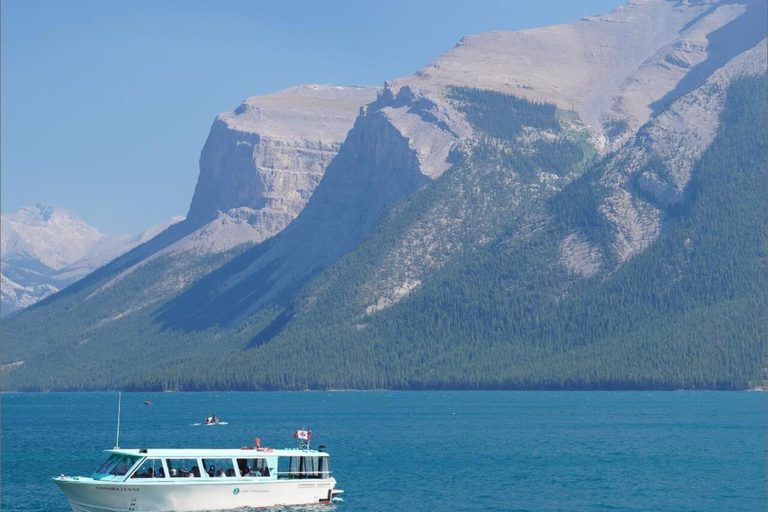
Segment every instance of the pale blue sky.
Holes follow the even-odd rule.
[[[2,0],[2,212],[10,212],[38,202],[68,208],[105,233],[135,233],[174,215],[186,214],[198,174],[198,158],[215,115],[234,108],[247,96],[269,93],[299,83],[380,85],[387,79],[409,75],[451,47],[464,35],[491,30],[512,30],[566,22],[608,11],[625,2],[618,0],[505,0],[377,1],[343,0],[270,1],[72,1]]]

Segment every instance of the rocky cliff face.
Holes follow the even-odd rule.
[[[725,91],[735,79],[763,74],[767,68],[766,40],[764,39],[755,46],[736,56],[711,74],[703,85],[674,101],[634,136],[608,160],[605,172],[595,186],[603,191],[605,197],[599,210],[615,228],[615,239],[612,249],[619,263],[623,263],[649,246],[660,235],[664,212],[682,201],[695,164],[714,139],[725,100]]]
[[[278,236],[244,254],[227,266],[194,286],[182,296],[164,308],[163,319],[172,324],[192,322],[197,325],[220,322],[233,322],[286,295],[355,247],[376,222],[382,211],[400,201],[430,180],[423,168],[419,153],[411,146],[410,141],[391,121],[395,107],[380,98],[375,105],[362,111],[340,151],[327,168],[322,181],[298,218]],[[429,123],[422,123],[430,130],[440,130]]]
[[[209,225],[200,233],[186,241],[185,247],[200,244],[203,251],[223,250],[245,242],[258,243],[278,233],[299,214],[319,183],[327,166],[336,155],[361,107],[375,99],[377,89],[370,87],[348,87],[303,85],[265,96],[248,98],[238,108],[217,117],[200,157],[200,174],[188,215],[191,222]]]
[[[149,240],[171,225],[181,221],[183,217],[175,217],[153,227],[138,235],[104,235],[96,228],[87,224],[70,211],[59,208],[41,205],[34,205],[1,217],[2,227],[2,310],[4,314],[29,306],[76,281],[136,246]]]
[[[706,77],[735,56],[758,43],[764,37],[765,27],[755,19],[764,19],[764,2],[754,0],[732,1],[705,0],[698,2],[655,0],[634,0],[608,14],[584,19],[570,24],[512,32],[491,32],[464,37],[457,45],[413,76],[389,82],[390,87],[396,89],[404,85],[416,85],[436,92],[448,85],[463,85],[513,94],[533,100],[553,102],[562,109],[575,110],[594,133],[597,146],[605,151],[617,147],[650,118],[660,101],[666,103],[701,84],[704,80],[682,80],[692,73]]]
[[[219,115],[214,122],[200,158],[200,175],[187,219],[158,239],[129,253],[104,269],[104,277],[94,276],[95,287],[87,293],[87,300],[95,300],[105,292],[122,293],[119,285],[135,273],[162,260],[168,262],[164,272],[129,294],[123,295],[119,309],[112,316],[138,311],[163,299],[226,262],[231,256],[211,257],[244,245],[259,243],[283,230],[301,211],[321,179],[328,165],[337,153],[362,106],[376,99],[377,88],[304,85],[273,94],[248,98],[236,110]],[[30,289],[28,280],[11,281],[17,273],[9,265],[3,292],[10,311],[10,303],[29,305],[93,271],[149,238],[121,236],[106,237],[83,225],[76,228],[67,228],[68,254],[46,253],[41,241],[38,245],[39,258],[44,258],[46,267],[56,271],[58,281],[49,287]],[[6,219],[4,215],[3,252],[13,238],[11,229],[5,229]],[[22,240],[14,243],[19,247],[6,252],[9,259],[24,251]],[[56,239],[58,233],[47,234]]]
[[[166,320],[201,307],[212,323],[241,319],[283,297],[356,247],[388,207],[442,176],[452,165],[451,156],[480,136],[450,98],[451,87],[461,86],[501,92],[533,100],[553,103],[564,111],[575,111],[576,123],[587,130],[592,147],[602,154],[624,147],[640,128],[653,117],[660,101],[670,104],[697,84],[683,81],[691,72],[708,76],[765,38],[765,27],[750,21],[765,8],[754,0],[685,2],[658,0],[636,0],[610,13],[565,25],[513,32],[492,32],[463,38],[459,44],[411,77],[389,81],[375,102],[365,108],[310,202],[297,220],[268,246],[259,247],[182,298],[179,308],[166,307]],[[628,192],[629,178],[614,186],[616,197],[606,199],[605,211],[617,234],[616,250],[622,262],[657,238],[661,220],[657,207]],[[711,141],[720,112],[701,105],[709,114],[697,116],[691,108],[685,121],[673,121],[671,112],[658,117],[654,128],[670,135],[652,135],[653,149],[644,148],[646,161],[652,154],[695,160]],[[399,251],[402,261],[390,261],[377,274],[387,275],[385,291],[371,282],[371,312],[418,287],[423,274],[411,251]],[[591,276],[603,265],[603,254],[577,232],[562,243],[563,261],[579,275]],[[731,44],[721,34],[742,31],[739,45]],[[694,144],[691,128],[702,122],[704,134]],[[689,157],[683,157],[675,146],[690,144]],[[648,188],[655,188],[650,173],[639,180]],[[412,233],[412,239],[424,240],[423,226]],[[673,133],[682,125],[689,126],[689,135]],[[391,276],[393,268],[407,269],[401,276]],[[616,157],[614,167],[627,159]],[[237,308],[223,307],[235,303]]]

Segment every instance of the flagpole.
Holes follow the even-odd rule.
[[[115,447],[113,448],[118,449],[119,447],[119,441],[120,427],[121,405],[121,391],[119,391],[118,400],[118,405],[117,426],[116,440]]]

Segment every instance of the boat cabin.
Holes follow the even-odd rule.
[[[145,482],[160,481],[167,482],[173,480],[191,478],[209,479],[228,478],[251,481],[269,481],[289,479],[327,479],[331,477],[329,454],[321,451],[305,449],[244,449],[222,449],[200,450],[178,449],[121,449],[107,450],[108,458],[90,477],[95,480],[122,482],[128,481]]]

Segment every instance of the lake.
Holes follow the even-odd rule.
[[[379,392],[171,393],[123,393],[120,445],[124,447],[238,447],[251,444],[258,435],[266,447],[294,447],[293,430],[304,428],[313,430],[313,444],[326,444],[344,501],[331,507],[338,512],[395,511],[766,511],[766,393],[756,392]],[[64,496],[49,478],[60,473],[89,475],[105,458],[102,450],[114,446],[117,409],[117,393],[2,394],[2,511],[70,511]],[[192,426],[215,412],[228,426]]]

